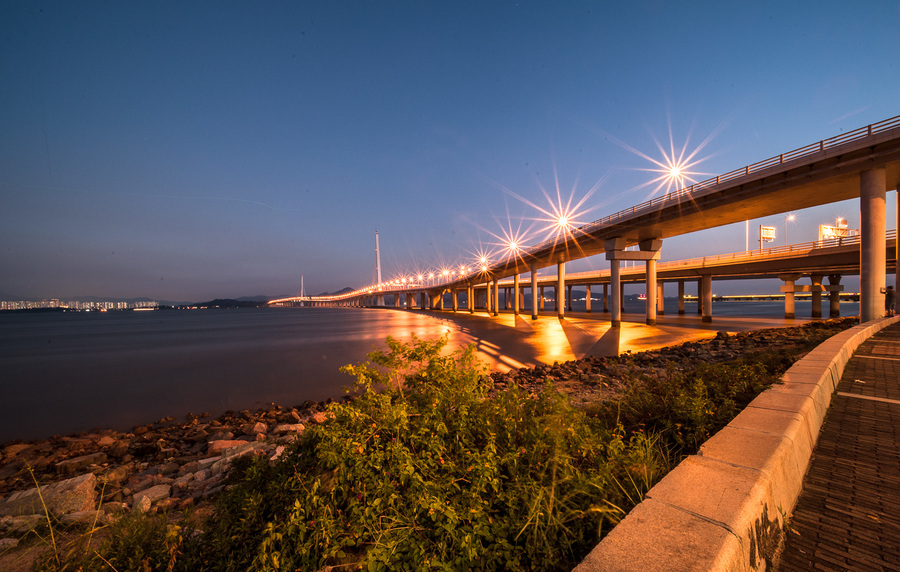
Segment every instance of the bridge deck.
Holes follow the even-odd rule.
[[[900,323],[886,328],[859,347],[845,370],[822,428],[803,487],[792,517],[785,548],[778,570],[900,570]]]

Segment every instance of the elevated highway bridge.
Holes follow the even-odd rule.
[[[555,288],[559,317],[564,316],[566,283],[591,283],[596,278],[565,274],[565,262],[603,254],[610,263],[610,271],[598,283],[607,283],[611,291],[611,320],[613,327],[621,323],[622,283],[632,278],[635,271],[622,268],[621,261],[643,261],[643,281],[647,286],[647,324],[656,324],[659,281],[699,279],[704,321],[711,319],[711,278],[751,278],[778,276],[786,282],[783,290],[792,292],[800,276],[860,275],[860,309],[862,322],[882,315],[887,267],[897,268],[895,246],[889,255],[886,228],[886,193],[900,185],[900,115],[760,161],[634,206],[602,218],[531,247],[510,253],[506,258],[481,269],[428,285],[419,283],[373,285],[345,296],[317,302],[383,305],[385,293],[429,300],[422,305],[441,307],[445,292],[453,292],[454,308],[457,292],[466,291],[471,301],[478,290],[486,291],[486,307],[498,310],[500,288],[511,278],[515,308],[520,308],[520,275],[529,272],[532,315],[536,319],[540,284],[547,281],[538,274],[540,269],[556,265]],[[834,250],[826,254],[810,249],[802,256],[764,250],[762,257],[751,254],[743,260],[694,262],[682,261],[680,266],[657,264],[664,239],[760,217],[852,199],[860,198],[860,234],[858,242],[826,247]],[[272,300],[271,304],[283,304],[296,299]],[[636,244],[640,250],[627,250]]]

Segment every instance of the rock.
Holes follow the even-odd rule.
[[[105,454],[101,452],[97,452],[62,461],[56,464],[57,473],[66,475],[80,472],[92,465],[100,465],[107,462],[107,458]]]
[[[152,502],[149,497],[143,496],[134,501],[132,507],[132,513],[146,513],[150,510],[152,506]]]
[[[241,430],[245,435],[249,435],[253,436],[267,433],[268,427],[265,423],[259,422],[254,423],[248,423],[241,426]]]
[[[64,514],[95,509],[96,503],[96,477],[91,472],[81,476],[48,485],[44,485],[41,489],[41,494],[48,510],[56,514]],[[4,501],[0,503],[0,516],[13,516],[39,514],[43,514],[44,509],[36,487],[28,490],[14,493]]]
[[[157,485],[134,494],[134,503],[135,507],[139,503],[143,502],[142,499],[150,499],[151,504],[170,497],[171,491],[171,486],[167,484],[160,484],[162,485]]]
[[[97,445],[101,447],[109,447],[115,444],[118,441],[111,436],[107,435],[102,437],[97,441]]]
[[[128,505],[123,502],[112,501],[103,503],[101,507],[104,512],[110,515],[115,515],[122,514],[128,511]]]
[[[246,445],[249,441],[239,440],[219,440],[215,441],[211,441],[208,446],[208,455],[217,455],[222,453],[228,449],[242,445]]]
[[[103,473],[98,476],[98,482],[105,483],[108,485],[120,485],[128,479],[129,471],[126,466],[118,466]]]
[[[2,454],[4,459],[10,459],[14,457],[23,451],[26,451],[34,447],[33,445],[25,443],[21,443],[19,444],[13,444],[6,447],[2,450]]]
[[[198,461],[191,461],[186,463],[179,468],[177,475],[179,478],[185,475],[196,472],[200,467]]]
[[[313,414],[310,418],[314,423],[321,424],[326,422],[331,416],[329,413],[320,411]]]
[[[16,547],[19,543],[18,539],[12,538],[2,538],[0,541],[0,552]]]
[[[46,517],[39,515],[24,515],[13,517],[8,519],[4,519],[4,524],[7,533],[23,534],[30,531],[43,522],[46,522]]]
[[[305,430],[305,426],[301,423],[296,423],[292,424],[279,424],[274,427],[271,434],[296,433],[301,433]]]

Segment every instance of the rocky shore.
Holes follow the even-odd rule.
[[[309,425],[327,422],[327,403],[308,402],[298,407],[271,406],[257,411],[228,412],[215,420],[206,415],[191,415],[180,423],[170,417],[125,433],[108,430],[27,442],[11,442],[0,448],[0,554],[44,519],[44,505],[65,524],[107,522],[126,512],[179,511],[198,506],[222,489],[231,461],[244,454],[264,455],[273,460],[281,454],[282,449]],[[681,367],[732,360],[747,352],[797,347],[829,336],[854,324],[854,318],[811,322],[803,326],[731,334],[720,332],[710,340],[615,357],[592,357],[568,362],[491,374],[498,392],[513,383],[532,391],[540,390],[547,379],[570,396],[576,405],[616,398],[621,390],[621,374],[626,370],[650,371],[665,368],[670,361]],[[40,496],[34,482],[41,483]]]

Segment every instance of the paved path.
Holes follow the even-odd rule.
[[[900,571],[900,322],[886,328],[862,344],[848,363],[824,422],[791,522],[778,571],[813,570]]]

